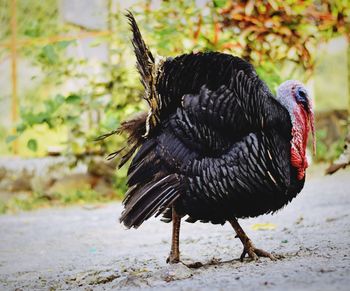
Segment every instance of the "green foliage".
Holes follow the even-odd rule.
[[[121,146],[123,138],[118,137],[99,143],[93,143],[94,138],[118,127],[120,121],[138,111],[145,109],[145,105],[140,100],[142,89],[135,71],[130,42],[130,33],[124,15],[119,11],[110,14],[110,26],[113,32],[110,36],[96,39],[90,46],[107,45],[109,53],[108,61],[99,61],[69,56],[66,51],[76,49],[77,41],[59,41],[47,44],[39,44],[22,49],[22,54],[44,73],[37,88],[32,92],[28,92],[21,102],[21,121],[16,128],[19,135],[45,124],[51,129],[63,128],[62,134],[66,135],[65,150],[66,154],[95,153],[106,154]],[[142,1],[132,7],[148,45],[160,55],[172,56],[186,52],[216,50],[246,57],[255,63],[259,74],[273,90],[284,80],[302,76],[302,71],[295,64],[286,62],[275,54],[281,54],[282,45],[278,45],[278,40],[288,41],[288,32],[294,37],[301,31],[308,34],[313,33],[315,27],[310,19],[304,21],[301,17],[307,15],[318,15],[313,11],[304,11],[305,5],[310,5],[311,1],[294,1],[284,4],[280,1],[247,1],[239,1],[234,5],[230,1],[220,0],[209,1],[200,8],[194,0],[188,1],[162,1],[158,7],[151,10],[148,6],[144,7]],[[27,25],[20,25],[19,33],[20,37],[36,38],[56,34],[73,33],[76,29],[59,22],[57,4],[56,0],[49,0],[50,4],[38,2],[32,7],[24,1],[19,1],[18,14],[23,16]],[[339,2],[329,7],[337,15],[343,13],[345,22],[347,18],[343,4]],[[28,139],[27,146],[34,154],[40,146],[41,139]],[[267,48],[263,45],[270,38],[277,41],[276,46]],[[279,8],[286,11],[286,15],[273,14]],[[255,53],[268,56],[276,61],[258,57]],[[303,40],[302,36],[296,44],[288,48],[292,50]],[[67,89],[69,83],[77,84],[74,89]],[[331,17],[327,29],[335,25]],[[344,27],[340,24],[335,27],[340,31]],[[9,142],[15,138],[11,136],[6,140]],[[24,17],[29,12],[34,12],[30,16]],[[329,11],[320,9],[327,15]],[[284,50],[284,57],[289,54]],[[46,11],[45,15],[38,12]],[[2,35],[9,36],[5,31]]]
[[[65,100],[66,103],[71,104],[79,104],[81,101],[81,97],[75,94],[73,94],[68,96],[67,96]]]
[[[184,53],[188,53],[194,51],[209,51],[218,50],[219,46],[216,36],[217,32],[216,29],[217,9],[222,6],[224,1],[215,1],[216,8],[211,1],[204,7],[200,7],[196,5],[196,1],[191,0],[189,1],[162,1],[160,6],[157,9],[142,11],[136,14],[138,21],[144,23],[143,30],[148,41],[151,47],[154,47],[160,55],[173,56]]]
[[[25,131],[37,125],[42,124],[47,124],[49,128],[53,128],[63,124],[62,116],[60,114],[59,110],[66,101],[66,100],[62,95],[58,94],[54,98],[47,100],[43,101],[43,109],[37,112],[31,107],[27,106],[21,108],[21,123],[17,127],[17,132],[21,134]]]
[[[323,1],[323,2],[311,0],[304,1],[298,0],[290,1],[278,0],[268,1],[264,0],[248,1],[231,1],[225,8],[216,10],[220,15],[220,26],[232,32],[231,40],[229,43],[231,47],[237,47],[241,50],[241,55],[252,63],[256,65],[266,61],[273,62],[294,62],[305,69],[308,73],[305,78],[309,77],[314,68],[314,60],[316,46],[320,41],[329,39],[340,34],[350,36],[350,7],[346,1]]]
[[[48,46],[44,46],[40,54],[39,55],[40,58],[42,63],[46,63],[48,65],[52,65],[56,63],[58,58],[58,55],[54,49],[54,46],[52,45],[46,45]]]
[[[34,139],[29,139],[27,143],[27,147],[32,151],[34,152],[37,151],[38,147],[37,141]]]
[[[17,135],[10,135],[6,137],[6,143],[10,143],[15,140],[17,139]]]
[[[344,140],[340,139],[337,141],[330,144],[329,145],[329,140],[327,143],[327,139],[328,133],[326,129],[318,129],[316,133],[317,142],[316,155],[316,160],[319,162],[326,162],[334,160],[335,158],[340,156],[340,155],[343,151]]]
[[[109,47],[111,58],[117,60],[116,64],[92,60],[72,58],[67,56],[67,49],[75,46],[75,42],[60,42],[44,46],[40,49],[27,54],[35,65],[40,67],[46,74],[36,90],[25,98],[20,111],[21,121],[16,131],[20,134],[45,123],[49,128],[54,129],[65,126],[67,135],[65,152],[73,155],[83,153],[100,153],[105,154],[120,146],[121,138],[100,143],[92,142],[96,137],[108,131],[114,130],[125,116],[141,110],[142,106],[140,102],[141,86],[134,71],[130,70],[130,62],[127,58],[131,53],[129,41],[126,36],[127,24],[118,14],[115,18],[116,25],[120,30],[110,38],[104,41]],[[67,82],[73,82],[80,84],[72,91],[65,89]],[[37,148],[32,141],[28,141],[28,148],[35,152]],[[40,94],[38,99],[37,92],[41,91],[54,93],[44,96]],[[34,99],[42,100],[42,104],[30,101]]]
[[[217,8],[222,8],[227,4],[227,0],[213,0],[214,7]]]
[[[52,206],[63,206],[81,204],[92,203],[90,204],[104,203],[121,198],[118,194],[114,193],[115,194],[104,195],[104,196],[94,190],[87,187],[88,188],[82,189],[78,189],[66,191],[63,193],[55,193],[52,195],[48,196],[41,193],[34,192],[32,193],[26,193],[14,196],[7,201],[0,200],[0,214],[9,213],[14,213],[20,211],[28,211],[40,208]]]

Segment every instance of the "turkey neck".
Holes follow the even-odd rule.
[[[306,155],[306,149],[308,138],[309,127],[308,122],[308,115],[306,111],[301,106],[297,106],[294,109],[291,117],[293,126],[292,127],[291,153],[291,165],[297,169],[297,179],[302,180],[305,175],[305,171],[308,166],[308,163]]]

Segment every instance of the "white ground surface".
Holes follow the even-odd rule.
[[[139,230],[125,230],[117,221],[123,207],[118,203],[96,208],[85,208],[47,209],[34,212],[0,216],[0,290],[103,290],[116,289],[197,290],[350,290],[350,171],[345,170],[330,176],[309,179],[302,193],[284,209],[274,215],[267,215],[254,219],[241,220],[241,224],[256,245],[268,251],[284,256],[284,258],[274,262],[264,258],[256,262],[246,261],[242,263],[237,260],[242,250],[240,241],[234,238],[233,231],[229,225],[221,226],[200,223],[192,224],[184,223],[181,232],[181,250],[183,259],[188,262],[200,261],[206,264],[213,259],[222,262],[215,265],[207,265],[198,269],[189,269],[183,265],[168,266],[165,262],[170,246],[170,238],[171,226],[154,219],[147,221]],[[253,230],[252,226],[257,223],[273,223],[277,228],[270,230]]]

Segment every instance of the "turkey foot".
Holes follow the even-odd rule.
[[[256,248],[253,244],[251,240],[248,237],[248,239],[244,245],[244,248],[242,253],[240,257],[240,259],[243,263],[244,256],[245,257],[247,253],[249,257],[254,260],[258,260],[260,256],[261,257],[267,257],[271,259],[272,260],[276,260],[276,258],[271,254],[261,249]]]
[[[254,260],[258,260],[259,257],[267,257],[271,259],[272,260],[276,260],[276,258],[271,254],[261,249],[256,248],[250,239],[241,227],[236,219],[234,219],[229,221],[236,233],[238,238],[240,239],[244,247],[243,251],[240,257],[240,259],[242,262],[247,253],[249,257]]]
[[[203,266],[204,265],[200,262],[190,263],[184,263],[184,262],[180,260],[179,242],[180,226],[181,220],[181,216],[178,215],[175,210],[175,208],[173,205],[172,210],[172,221],[173,225],[172,232],[172,239],[171,250],[166,262],[170,264],[174,264],[181,263],[185,266],[189,268],[199,268]]]
[[[179,263],[180,261],[179,241],[181,217],[176,213],[174,205],[172,208],[172,222],[173,226],[172,231],[172,237],[171,250],[169,256],[166,261],[168,263],[172,264]]]

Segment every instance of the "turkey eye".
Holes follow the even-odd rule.
[[[297,92],[296,96],[297,102],[303,103],[307,103],[307,93],[302,89],[298,89]]]
[[[305,110],[309,110],[309,106],[307,97],[307,93],[302,89],[298,89],[297,92],[296,96],[297,102],[301,104],[304,108]]]
[[[304,91],[300,90],[299,92],[299,96],[303,99],[306,99],[306,95]]]

